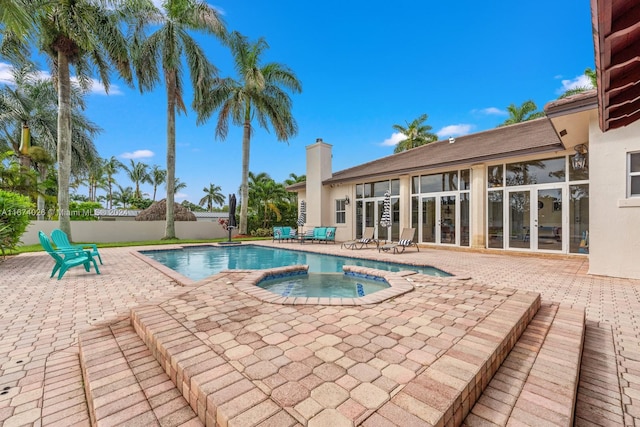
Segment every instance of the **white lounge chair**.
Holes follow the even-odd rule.
[[[394,253],[402,253],[408,247],[415,247],[419,253],[419,248],[413,240],[415,235],[415,228],[404,228],[401,234],[398,242],[388,243],[383,245],[379,247],[379,250],[388,251],[393,250]]]

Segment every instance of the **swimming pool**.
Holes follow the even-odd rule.
[[[193,280],[199,280],[218,273],[226,269],[263,269],[296,265],[309,265],[309,272],[322,273],[341,273],[343,265],[352,265],[368,267],[391,272],[406,270],[410,270],[433,276],[446,277],[451,275],[436,268],[428,266],[417,266],[406,264],[392,263],[285,249],[265,247],[247,244],[232,246],[196,246],[165,250],[144,250],[140,253]]]

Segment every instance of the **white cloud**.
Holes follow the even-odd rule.
[[[13,66],[9,64],[0,62],[0,83],[13,85],[14,81],[12,72]],[[91,84],[89,89],[89,93],[94,94],[103,95],[107,95],[104,85],[95,79],[91,79]],[[52,78],[49,72],[40,70],[34,73],[34,78],[38,80],[44,80]],[[122,95],[123,93],[118,86],[111,84],[109,92],[110,95]],[[73,84],[78,84],[78,79],[72,76],[71,80]]]
[[[120,157],[127,159],[132,159],[149,158],[154,156],[155,154],[150,150],[137,150],[133,152],[126,152],[120,155]]]
[[[0,62],[0,83],[7,84],[13,84],[12,66],[9,64]]]
[[[385,146],[395,146],[401,141],[407,138],[406,137],[405,135],[399,132],[397,132],[392,134],[390,138],[386,139],[381,143],[378,145]]]
[[[485,115],[507,115],[509,114],[505,111],[495,107],[490,107],[478,110],[473,110],[474,113],[477,113]]]
[[[561,81],[562,87],[557,90],[557,93],[563,93],[569,90],[583,87],[588,88],[593,88],[590,80],[585,74],[578,76],[573,79],[565,79]]]
[[[468,134],[474,129],[474,125],[468,124],[459,124],[453,125],[446,126],[441,129],[436,133],[440,138],[452,136],[460,136]]]

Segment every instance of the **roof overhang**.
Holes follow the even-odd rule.
[[[640,3],[636,0],[591,0],[592,19],[597,77],[597,93],[599,109],[599,126],[603,132],[629,125],[640,118]]]

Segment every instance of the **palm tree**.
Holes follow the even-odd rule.
[[[167,95],[167,170],[166,225],[164,239],[175,239],[174,206],[176,139],[175,119],[176,111],[186,113],[186,108],[183,96],[182,69],[185,62],[189,72],[194,93],[193,107],[197,113],[201,112],[203,97],[214,82],[216,70],[195,40],[187,32],[193,30],[211,34],[224,39],[226,31],[217,11],[200,0],[167,0],[162,3],[163,13],[149,4],[153,9],[147,22],[157,28],[150,36],[144,37],[142,26],[135,34],[133,40],[132,55],[141,90],[151,90],[163,77]]]
[[[538,111],[536,104],[531,100],[526,101],[519,107],[514,104],[510,104],[507,108],[509,114],[509,118],[504,122],[497,127],[500,127],[510,125],[539,118],[545,116],[544,112]]]
[[[108,202],[108,207],[110,210],[113,206],[113,185],[115,182],[114,175],[116,175],[121,168],[122,170],[125,166],[113,156],[109,159],[103,159],[103,166],[108,190],[108,194],[107,198]]]
[[[249,197],[257,211],[262,211],[263,215],[263,222],[262,227],[266,229],[269,225],[269,219],[270,213],[275,213],[277,222],[281,220],[281,212],[278,206],[279,202],[288,196],[283,184],[276,183],[268,174],[263,172],[256,175],[250,172],[249,175]]]
[[[187,188],[187,184],[182,182],[181,181],[179,178],[175,178],[174,183],[174,189],[173,194],[177,193],[183,189]]]
[[[127,209],[127,206],[132,203],[135,198],[133,188],[128,185],[125,189],[117,183],[118,190],[113,193],[113,199],[117,204],[121,204],[124,209]]]
[[[140,190],[140,184],[147,183],[151,183],[151,178],[148,171],[148,165],[142,162],[136,162],[132,159],[130,159],[130,165],[128,168],[125,164],[124,168],[129,179],[133,182],[135,186],[134,197],[138,199],[142,199],[142,194]]]
[[[33,33],[37,35],[36,46],[47,56],[57,83],[58,106],[57,129],[58,191],[59,226],[71,239],[71,232],[69,210],[69,187],[71,171],[72,143],[72,125],[71,66],[75,68],[79,84],[84,90],[88,89],[91,83],[91,75],[94,70],[108,92],[112,64],[124,80],[130,84],[132,77],[128,61],[128,47],[127,42],[120,29],[120,12],[115,8],[109,6],[116,1],[108,0],[98,2],[91,0],[33,0],[28,3],[35,23]],[[3,31],[3,35],[9,35],[12,31]]]
[[[200,199],[199,204],[200,206],[207,205],[207,211],[212,212],[213,205],[217,204],[221,206],[224,204],[225,200],[224,196],[221,192],[221,187],[210,183],[209,187],[204,187],[203,191],[206,195]]]
[[[153,201],[157,200],[156,199],[157,187],[165,183],[166,179],[167,171],[162,169],[157,165],[153,165],[150,174],[150,182],[153,186]]]
[[[391,127],[395,130],[405,136],[404,140],[399,141],[394,150],[394,154],[411,149],[419,146],[428,144],[437,140],[437,135],[430,133],[432,127],[423,123],[427,120],[428,116],[427,114],[422,114],[410,123],[406,122],[406,127],[396,124]]]
[[[260,126],[268,131],[268,122],[272,126],[279,141],[286,141],[297,133],[297,124],[291,113],[292,102],[285,89],[298,93],[302,92],[301,84],[291,69],[279,63],[271,63],[261,64],[261,55],[269,46],[262,37],[256,43],[250,44],[246,37],[237,32],[233,32],[230,37],[229,44],[234,57],[236,72],[239,77],[239,81],[229,78],[219,80],[218,84],[205,99],[207,104],[202,117],[207,117],[220,107],[220,111],[216,128],[216,136],[224,140],[228,132],[229,119],[234,125],[243,126],[242,155],[242,181],[241,185],[240,234],[247,234],[248,204],[249,193],[248,186],[249,173],[250,141],[253,130],[251,123],[255,116]]]

